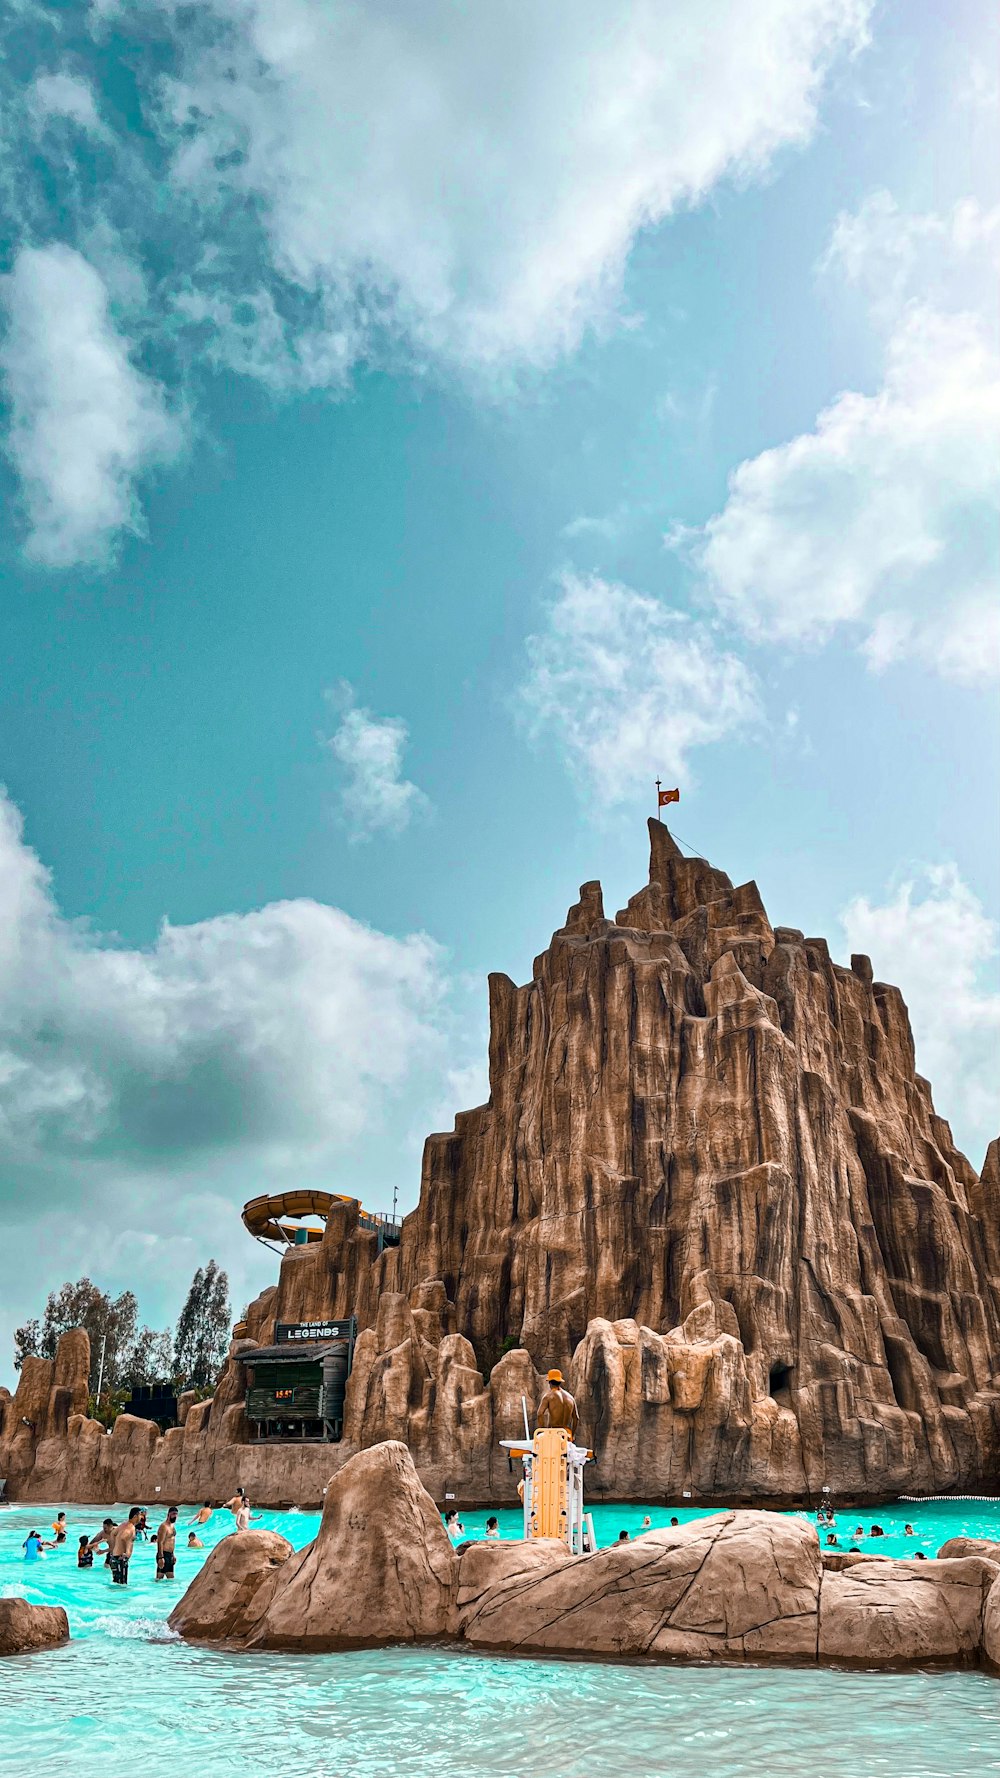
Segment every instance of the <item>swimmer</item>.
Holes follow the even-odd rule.
[[[230,1500],[225,1503],[225,1510],[229,1510],[235,1517],[243,1503],[249,1504],[246,1498],[245,1492],[242,1487],[238,1487],[235,1495]]]
[[[907,1523],[904,1527],[904,1535],[908,1537],[916,1536],[915,1535],[914,1529],[911,1523]]]
[[[457,1509],[450,1509],[445,1516],[445,1528],[453,1542],[465,1538],[465,1528],[459,1517]]]
[[[486,1540],[499,1540],[500,1534],[498,1519],[496,1516],[492,1516],[487,1519],[486,1526]]]
[[[839,1540],[834,1532],[830,1532],[827,1537],[826,1542],[826,1547],[830,1548],[839,1547]]]
[[[856,1526],[853,1534],[856,1539],[862,1539],[864,1536],[864,1529],[862,1525]]]
[[[235,1515],[236,1531],[241,1532],[247,1530],[250,1524],[251,1518],[262,1516],[251,1512],[249,1500],[245,1498]]]
[[[32,1562],[41,1558],[41,1554],[44,1547],[38,1530],[31,1530],[22,1545],[25,1562]]]
[[[173,1580],[175,1567],[176,1528],[178,1513],[177,1507],[170,1507],[164,1520],[159,1527],[156,1536],[156,1581]]]
[[[623,1529],[619,1533],[617,1541],[619,1544],[631,1542],[628,1531]]]
[[[925,1553],[921,1551],[916,1551],[913,1559],[922,1560],[928,1560],[928,1559]]]
[[[651,1516],[648,1514],[644,1516],[641,1528],[643,1531],[651,1528]]]
[[[870,1529],[869,1537],[881,1537],[885,1535],[883,1528],[879,1525],[873,1524]]]
[[[109,1551],[112,1583],[124,1586],[128,1584],[128,1574],[129,1562],[133,1552],[139,1520],[142,1515],[142,1509],[134,1507],[130,1510],[127,1520],[116,1527],[112,1535]]]
[[[93,1568],[93,1552],[87,1534],[81,1534],[79,1541],[77,1560],[78,1568]]]
[[[102,1547],[106,1549],[105,1566],[110,1567],[110,1557],[111,1537],[116,1528],[116,1522],[110,1517],[106,1517],[103,1521],[101,1533],[91,1539],[89,1545],[91,1552],[97,1551]]]
[[[193,1530],[188,1533],[187,1546],[188,1549],[202,1549],[205,1547],[203,1542]]]
[[[671,1528],[675,1528],[679,1527],[680,1521],[676,1516],[672,1516],[670,1522]]]
[[[66,1513],[61,1510],[53,1523],[52,1528],[55,1544],[62,1544],[66,1542],[67,1536]]]
[[[198,1526],[202,1526],[206,1524],[213,1515],[214,1510],[211,1501],[206,1500],[201,1508],[189,1523]]]

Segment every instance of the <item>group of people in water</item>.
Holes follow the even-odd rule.
[[[832,1503],[824,1500],[816,1511],[817,1531],[826,1532],[824,1548],[832,1550],[845,1548],[836,1532],[836,1516]],[[847,1554],[863,1554],[860,1546],[866,1535],[864,1526],[857,1523],[851,1535],[851,1540],[846,1549]],[[872,1523],[867,1533],[869,1541],[882,1538],[887,1535],[883,1527],[877,1523]],[[907,1538],[917,1536],[912,1523],[906,1522],[903,1534]],[[926,1559],[922,1551],[915,1551],[913,1559]]]
[[[93,1568],[95,1554],[105,1551],[104,1567],[109,1568],[112,1584],[128,1585],[129,1565],[137,1542],[150,1542],[155,1548],[155,1577],[158,1582],[172,1580],[175,1573],[179,1508],[170,1506],[154,1535],[149,1527],[147,1509],[132,1507],[126,1519],[119,1522],[107,1515],[96,1534],[80,1534],[77,1551],[77,1566],[81,1569]],[[22,1546],[25,1562],[35,1562],[46,1552],[66,1544],[69,1536],[65,1511],[60,1510],[52,1524],[52,1536],[46,1540],[37,1530],[30,1531]],[[254,1516],[246,1491],[240,1486],[234,1496],[219,1509],[232,1513],[236,1532],[247,1530]],[[199,1533],[217,1510],[210,1500],[205,1502],[190,1522],[186,1546],[189,1550],[205,1549]]]

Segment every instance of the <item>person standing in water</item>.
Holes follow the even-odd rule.
[[[87,1534],[82,1534],[79,1539],[78,1554],[77,1558],[78,1568],[93,1568],[93,1552]]]
[[[111,1538],[116,1528],[115,1520],[107,1516],[103,1521],[101,1532],[91,1539],[88,1547],[92,1553],[104,1547],[106,1552],[104,1565],[110,1567]]]
[[[65,1544],[67,1537],[66,1512],[60,1509],[52,1526],[54,1540],[57,1545]]]
[[[22,1545],[25,1562],[33,1562],[39,1559],[44,1546],[38,1530],[31,1530]]]
[[[164,1520],[159,1526],[156,1536],[156,1581],[173,1580],[175,1567],[176,1531],[178,1512],[177,1507],[170,1507]]]
[[[197,1526],[204,1526],[210,1519],[213,1515],[214,1510],[211,1501],[206,1500],[192,1520],[187,1523]]]
[[[141,1509],[133,1507],[130,1511],[127,1520],[116,1527],[112,1535],[109,1551],[112,1583],[124,1586],[128,1584],[128,1569],[134,1546]]]

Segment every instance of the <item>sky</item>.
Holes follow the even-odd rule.
[[[486,1096],[486,972],[524,980],[585,879],[601,877],[610,913],[644,882],[655,779],[682,791],[673,831],[739,882],[755,877],[773,920],[826,936],[838,961],[861,949],[908,1000],[921,1068],[974,1166],[1000,1126],[997,495],[1000,374],[994,294],[1000,231],[996,22],[980,0],[660,0],[405,0],[8,0],[0,76],[0,501],[0,609],[6,666],[0,720],[0,1377],[11,1381],[10,1334],[67,1276],[134,1290],[151,1325],[173,1322],[194,1268],[214,1256],[231,1271],[234,1311],[275,1276],[275,1260],[241,1229],[243,1201],[300,1182],[352,1193],[376,1210],[416,1203],[423,1138]]]

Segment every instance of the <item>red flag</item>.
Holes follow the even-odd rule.
[[[679,802],[679,789],[675,788],[670,790],[659,790],[658,795],[658,806],[661,807],[672,803]]]

